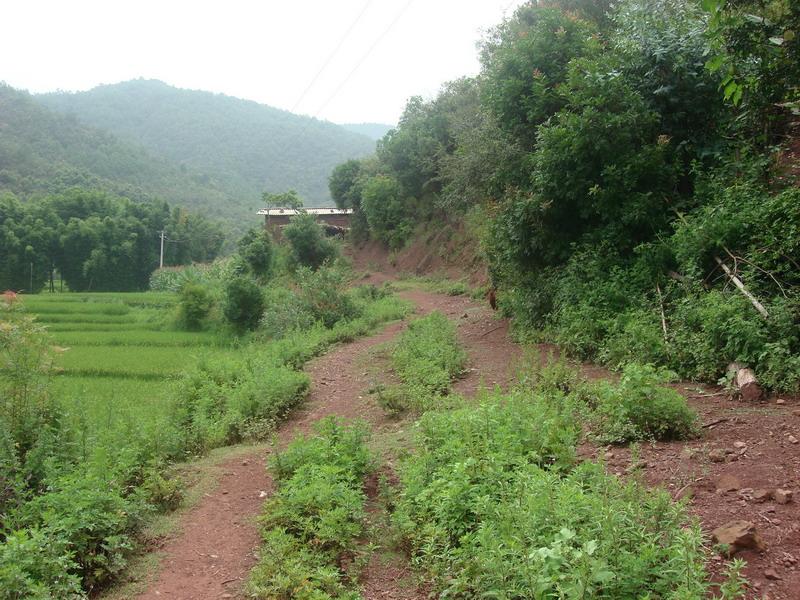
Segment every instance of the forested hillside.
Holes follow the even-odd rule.
[[[139,145],[123,142],[110,133],[86,125],[74,118],[53,112],[40,104],[34,97],[0,83],[0,189],[24,196],[61,192],[76,187],[105,190],[137,200],[154,197],[201,210],[210,216],[241,218],[244,213],[242,203],[222,190],[206,177],[203,182],[197,171],[187,170],[153,155]]]
[[[259,207],[261,193],[296,189],[307,205],[318,206],[331,202],[325,181],[332,167],[345,159],[362,157],[374,151],[374,141],[337,125],[301,116],[254,102],[208,92],[177,89],[159,81],[141,79],[113,85],[101,86],[87,92],[46,94],[36,97],[45,105],[61,113],[72,115],[89,124],[110,131],[122,139],[142,145],[151,152],[193,172],[203,173],[203,181],[217,185],[242,206],[251,211]]]
[[[480,47],[481,74],[446,84],[436,99],[412,98],[397,128],[380,140],[376,157],[339,164],[329,182],[336,203],[356,209],[354,237],[378,239],[394,248],[404,246],[420,223],[461,216],[476,225],[500,305],[514,319],[520,335],[557,342],[575,356],[619,368],[632,361],[664,364],[685,377],[716,381],[732,360],[751,365],[768,388],[797,391],[800,386],[800,193],[790,147],[797,144],[800,107],[800,4],[789,0],[724,2],[713,0],[626,0],[618,3],[581,0],[525,3],[512,17],[489,32]]]

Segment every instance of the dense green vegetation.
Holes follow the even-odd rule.
[[[526,3],[487,35],[480,48],[481,74],[449,83],[434,100],[411,99],[397,127],[381,140],[375,157],[342,163],[332,172],[329,189],[338,206],[355,208],[353,238],[373,237],[394,248],[402,247],[419,223],[462,215],[476,224],[502,309],[515,317],[519,335],[558,342],[573,355],[619,368],[634,361],[662,364],[686,377],[715,381],[734,359],[752,365],[766,387],[796,391],[800,385],[800,253],[800,195],[796,183],[796,167],[783,158],[800,103],[800,7],[786,0],[728,2],[680,0],[601,2],[559,0]]]
[[[696,417],[680,394],[663,386],[667,376],[651,367],[629,364],[619,383],[584,381],[564,362],[552,362],[543,367],[526,369],[527,376],[512,392],[482,392],[473,401],[452,396],[446,404],[417,403],[424,412],[417,424],[414,449],[401,455],[398,483],[390,493],[387,504],[393,529],[416,566],[441,597],[556,598],[741,598],[740,562],[731,562],[729,576],[722,584],[712,584],[704,566],[708,556],[699,527],[665,491],[651,491],[634,478],[627,481],[606,473],[602,464],[578,459],[577,445],[586,438],[615,443],[637,440],[688,438],[696,434]],[[432,380],[436,391],[448,389],[461,368],[447,367],[458,362],[448,357],[462,350],[448,333],[436,336],[437,330],[453,330],[439,313],[412,322],[391,356],[409,398],[429,399]]]
[[[51,111],[28,94],[0,83],[0,110],[3,134],[0,138],[0,192],[7,191],[22,197],[61,193],[76,187],[108,192],[135,200],[159,198],[178,205],[201,211],[210,216],[230,218],[234,213],[243,218],[249,205],[242,205],[239,200],[196,171],[185,168],[156,156],[139,145],[122,141],[107,131],[91,127],[78,119]]]
[[[262,557],[251,574],[248,586],[249,597],[267,600],[277,598],[357,600],[360,596],[355,589],[359,572],[343,573],[339,567],[346,562],[355,566],[356,544],[365,531],[365,495],[363,489],[363,479],[374,467],[375,461],[367,447],[369,432],[365,424],[358,422],[347,426],[330,417],[317,423],[315,437],[298,436],[283,452],[276,453],[270,460],[270,467],[279,489],[265,505],[261,519],[263,534]]]
[[[177,89],[159,81],[140,79],[112,85],[101,86],[89,91],[71,94],[60,93],[37,96],[36,100],[51,109],[112,133],[123,140],[133,142],[187,172],[198,174],[198,183],[223,190],[228,200],[213,213],[241,219],[251,217],[264,190],[296,189],[311,207],[330,203],[326,182],[327,175],[335,164],[349,158],[357,158],[374,151],[374,142],[369,138],[336,125],[252,102],[209,92]]]
[[[58,273],[71,291],[134,291],[147,289],[150,276],[159,264],[160,231],[166,231],[169,237],[164,249],[164,260],[168,264],[176,265],[211,261],[218,255],[223,243],[223,233],[219,225],[200,215],[187,213],[180,209],[172,209],[164,202],[136,202],[101,192],[73,189],[62,194],[46,196],[35,201],[22,202],[12,195],[0,193],[0,255],[4,256],[0,269],[0,288],[36,293],[49,283],[50,292],[55,290],[54,271]]]
[[[123,571],[138,543],[138,533],[154,511],[172,510],[182,502],[181,484],[173,475],[169,465],[229,444],[267,438],[287,412],[304,398],[310,381],[300,370],[306,361],[338,342],[349,341],[372,330],[378,324],[404,316],[408,306],[377,288],[347,288],[348,274],[343,264],[288,270],[288,250],[279,246],[271,256],[268,283],[258,283],[241,254],[208,268],[189,267],[185,276],[173,270],[153,276],[166,290],[180,281],[179,292],[39,294],[0,301],[0,538],[0,598],[83,598],[109,584]],[[254,291],[259,303],[240,307],[235,320],[228,313],[231,286],[242,284]],[[288,309],[298,317],[293,321],[282,320],[278,328],[269,312]],[[251,332],[243,335],[238,316],[245,316]],[[240,246],[249,257],[247,238]]]

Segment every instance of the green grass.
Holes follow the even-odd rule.
[[[106,346],[80,345],[69,348],[58,358],[56,364],[68,374],[90,376],[105,376],[155,378],[163,378],[177,373],[194,363],[204,355],[203,348],[179,348],[152,346]]]
[[[59,343],[64,346],[118,346],[177,347],[191,347],[214,346],[225,342],[218,334],[211,332],[195,332],[144,330],[127,330],[123,329],[116,331],[99,330],[85,331],[76,329],[71,331],[60,331],[57,336]]]

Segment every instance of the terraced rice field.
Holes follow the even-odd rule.
[[[169,293],[94,293],[82,294],[64,293],[51,295],[26,296],[23,300],[25,308],[47,327],[60,351],[56,359],[57,373],[53,381],[53,394],[62,400],[70,426],[81,432],[81,439],[87,448],[102,447],[104,441],[115,440],[124,429],[125,436],[141,435],[150,439],[167,417],[168,406],[165,400],[174,376],[202,358],[210,355],[221,356],[232,352],[216,333],[175,331],[171,324],[177,296]]]

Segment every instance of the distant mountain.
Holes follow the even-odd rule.
[[[101,86],[86,92],[39,95],[37,99],[50,108],[111,132],[122,140],[134,142],[150,151],[191,171],[204,173],[211,182],[246,206],[256,207],[263,191],[279,192],[294,188],[311,207],[331,203],[326,181],[332,168],[347,159],[365,156],[375,151],[375,140],[331,123],[297,115],[254,102],[214,93],[174,88],[160,81],[140,79],[117,84]]]
[[[24,197],[44,193],[60,192],[75,186],[102,189],[134,199],[158,197],[179,205],[201,210],[210,216],[231,218],[236,213],[238,219],[245,214],[243,203],[227,193],[206,175],[155,156],[139,145],[122,141],[108,132],[83,124],[75,118],[51,111],[29,94],[0,83],[0,191],[7,190]]]
[[[350,131],[364,135],[376,141],[381,139],[395,126],[379,123],[359,123],[355,124],[343,124],[340,126]]]

